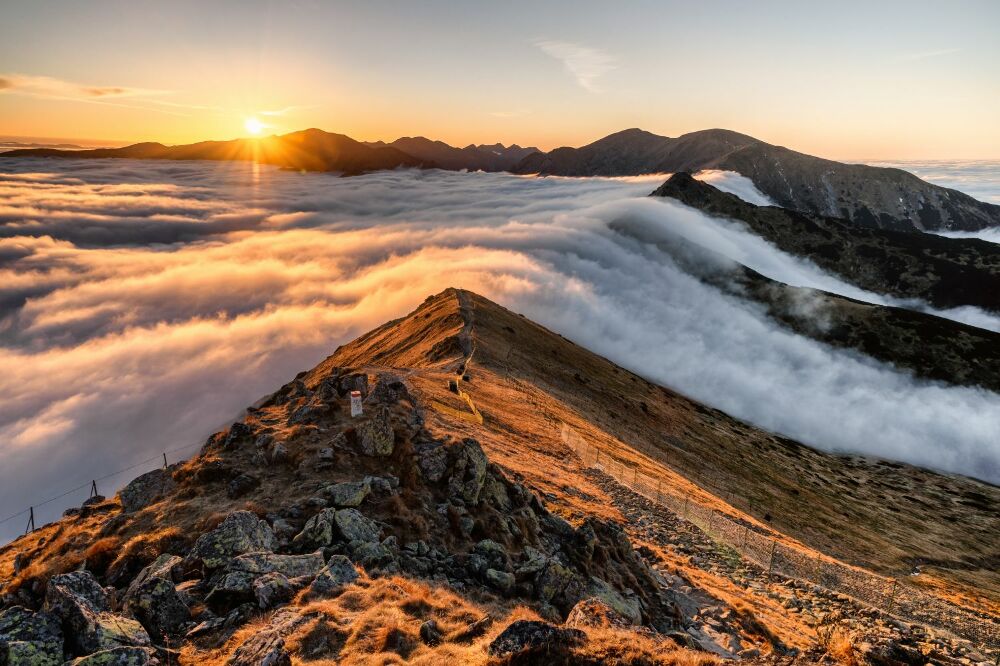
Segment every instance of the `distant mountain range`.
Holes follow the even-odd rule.
[[[344,135],[311,129],[280,136],[168,146],[158,143],[142,143],[120,148],[69,151],[49,148],[30,148],[0,153],[0,157],[40,156],[44,157],[224,160],[251,160],[297,170],[338,172],[348,175],[401,167],[436,168],[455,170],[509,171],[513,173],[568,176],[624,176],[715,169],[736,172],[751,180],[758,189],[780,206],[809,214],[842,218],[864,227],[903,230],[975,230],[1000,225],[1000,206],[982,202],[956,190],[933,185],[901,169],[851,165],[806,155],[729,130],[711,129],[668,138],[637,129],[624,130],[580,148],[562,147],[546,153],[529,146],[475,145],[458,148],[422,137],[403,137],[389,144],[381,142],[361,143]]]

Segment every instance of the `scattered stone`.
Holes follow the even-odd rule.
[[[162,468],[140,475],[118,493],[124,513],[132,513],[140,510],[154,503],[175,490],[176,484],[170,472]]]
[[[492,586],[505,595],[509,595],[512,591],[516,581],[514,576],[507,572],[490,568],[485,571],[486,581]]]
[[[363,481],[337,483],[328,486],[323,490],[323,494],[329,498],[329,503],[335,507],[356,507],[360,505],[369,494],[371,490],[370,482],[367,479]]]
[[[172,635],[178,632],[190,619],[190,611],[171,579],[166,577],[155,575],[148,577],[139,584],[133,583],[128,590],[124,607],[126,611],[134,616],[152,636]]]
[[[283,573],[276,572],[270,572],[254,580],[253,585],[253,593],[260,608],[265,610],[289,602],[294,597],[296,588]]]
[[[274,443],[270,450],[267,459],[272,464],[283,464],[289,460],[289,455],[287,447],[280,443]]]
[[[586,636],[582,630],[571,628],[561,628],[545,622],[525,620],[519,620],[510,625],[489,644],[488,651],[490,655],[500,657],[520,653],[524,651],[533,651],[559,653],[584,642]]]
[[[326,565],[317,575],[311,585],[309,591],[311,595],[321,597],[332,596],[338,593],[346,586],[357,580],[360,576],[354,564],[346,557],[342,555],[333,555]]]
[[[418,443],[415,447],[418,465],[423,476],[429,482],[436,483],[444,477],[448,466],[448,451],[444,444],[434,441]]]
[[[575,628],[594,627],[618,627],[623,628],[631,626],[632,622],[602,600],[595,597],[589,597],[577,603],[570,612],[565,621],[566,626]]]
[[[419,631],[420,638],[425,644],[432,647],[439,645],[442,639],[443,635],[436,620],[430,619],[421,624]]]
[[[56,576],[49,580],[46,590],[46,610],[59,618],[65,630],[68,645],[75,654],[84,655],[121,646],[150,646],[150,638],[144,628],[134,619],[111,614],[108,596],[89,571],[77,571]]]
[[[252,428],[247,424],[243,422],[237,422],[231,426],[222,443],[223,450],[230,450],[238,447],[244,441],[250,438],[253,434]]]
[[[356,541],[376,543],[381,539],[381,529],[372,521],[355,509],[349,508],[336,511],[334,521],[342,537],[348,541]]]
[[[217,569],[227,564],[235,556],[255,551],[274,550],[274,535],[268,524],[249,511],[239,511],[231,514],[215,529],[200,536],[196,542],[189,557],[200,561],[208,569]]]
[[[336,509],[324,509],[309,519],[299,534],[294,537],[293,543],[299,551],[313,550],[331,545],[334,541],[334,536],[336,532],[335,523]]]
[[[332,462],[335,456],[334,449],[330,447],[326,447],[319,450],[317,456],[321,463],[328,462]]]

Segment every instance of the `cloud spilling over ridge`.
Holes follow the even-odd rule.
[[[801,338],[773,324],[760,309],[707,286],[682,267],[693,261],[712,271],[741,260],[792,279],[795,268],[766,244],[753,245],[735,225],[711,221],[690,208],[644,197],[655,185],[647,180],[527,178],[498,174],[398,171],[348,179],[235,165],[19,160],[2,163],[0,206],[8,210],[0,228],[0,368],[0,453],[6,461],[0,482],[0,518],[58,491],[164,450],[200,442],[211,430],[227,425],[240,409],[322,359],[337,345],[415,307],[427,296],[452,285],[471,289],[514,309],[630,369],[749,421],[826,449],[859,451],[998,480],[1000,473],[1000,402],[993,393],[920,381],[870,359]],[[614,230],[623,224],[644,229],[661,241],[654,244]]]
[[[771,206],[776,204],[756,187],[752,180],[734,171],[716,170],[703,170],[692,175],[697,179],[710,184],[720,190],[734,195],[749,203],[759,206]]]

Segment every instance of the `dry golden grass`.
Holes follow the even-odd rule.
[[[818,628],[819,645],[831,659],[844,666],[859,666],[861,659],[852,633],[844,627],[830,625]]]

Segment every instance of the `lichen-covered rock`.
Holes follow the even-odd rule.
[[[19,664],[25,664],[33,666],[59,666],[63,661],[63,635],[58,618],[44,612],[33,612],[22,607],[14,606],[0,613],[0,665],[5,666]]]
[[[274,550],[274,535],[268,524],[249,511],[239,511],[231,514],[215,529],[200,536],[193,547],[190,557],[202,562],[207,569],[216,569],[225,565],[235,556],[255,551]]]
[[[470,506],[477,506],[485,482],[488,460],[479,443],[471,438],[465,438],[457,450],[453,464],[452,474],[449,480],[449,494],[460,498]]]
[[[512,623],[491,642],[488,648],[489,655],[498,657],[520,653],[524,651],[540,651],[558,653],[570,647],[581,644],[585,640],[586,636],[583,631],[571,628],[561,628],[545,622],[525,620],[520,620]]]
[[[359,578],[359,573],[353,563],[346,557],[342,555],[333,555],[325,567],[321,570],[312,583],[309,590],[310,594],[314,596],[332,596]]]
[[[134,616],[152,636],[172,635],[178,632],[184,623],[190,621],[190,611],[171,580],[163,577],[152,577],[134,588],[130,586],[129,595],[126,599],[125,610]]]
[[[278,572],[271,572],[261,576],[253,581],[253,593],[259,607],[266,610],[290,601],[294,597],[296,589],[286,576]]]
[[[355,509],[349,508],[336,511],[334,518],[334,522],[341,536],[347,541],[357,541],[375,543],[380,542],[382,530],[379,526]]]
[[[310,551],[331,545],[334,541],[336,532],[335,523],[336,509],[324,509],[309,519],[299,534],[293,538],[293,544],[300,551],[308,550]]]
[[[277,572],[289,578],[295,578],[303,576],[314,576],[324,567],[324,561],[321,553],[317,552],[300,555],[294,555],[278,554],[265,551],[241,555],[233,559],[227,567],[228,571],[242,571],[258,576]]]
[[[505,595],[511,593],[516,582],[515,577],[510,573],[490,568],[485,571],[485,580],[493,587]]]
[[[150,646],[150,639],[145,629],[136,620],[111,613],[107,595],[90,573],[85,570],[56,576],[49,580],[46,591],[46,610],[61,619],[68,646],[76,655],[84,655],[121,646]]]
[[[398,402],[403,399],[409,399],[409,393],[404,383],[396,376],[387,374],[379,376],[374,386],[366,398],[364,402],[375,403],[390,404]]]
[[[370,418],[357,426],[356,431],[358,446],[361,453],[368,456],[383,457],[391,455],[394,449],[394,434],[389,411],[386,407],[375,408]]]
[[[246,474],[240,474],[229,482],[227,486],[227,494],[231,499],[235,499],[245,495],[260,485],[260,480],[253,476]]]
[[[418,442],[414,447],[419,468],[424,478],[431,483],[436,483],[442,479],[447,471],[448,465],[448,453],[447,448],[443,443],[435,441]]]
[[[205,599],[207,604],[217,611],[224,611],[253,599],[253,585],[256,575],[245,571],[228,571],[216,579],[214,586]]]
[[[380,573],[392,573],[398,571],[398,563],[396,553],[384,543],[354,541],[349,544],[351,556],[363,567],[369,571],[376,571]]]
[[[568,611],[583,595],[585,587],[579,576],[571,569],[554,559],[549,559],[545,566],[536,577],[535,586],[536,595],[539,599]]]
[[[595,597],[589,597],[577,603],[570,612],[565,621],[566,626],[577,628],[592,627],[628,627],[634,624],[605,602]]]
[[[639,626],[642,622],[642,612],[639,600],[634,594],[626,595],[621,593],[605,581],[596,577],[592,577],[586,593],[589,596],[598,600],[608,606],[629,624]]]
[[[230,450],[238,447],[243,442],[252,437],[253,431],[249,425],[243,422],[238,422],[231,425],[222,442],[222,448],[226,450]]]
[[[323,489],[323,494],[328,498],[331,505],[338,508],[357,507],[367,498],[371,490],[370,481],[364,480],[363,481],[343,482],[330,485]]]
[[[170,472],[166,469],[157,469],[141,475],[136,478],[120,491],[119,496],[123,511],[127,513],[133,513],[154,503],[174,490],[176,484]]]
[[[154,649],[146,647],[123,646],[100,651],[68,662],[66,666],[159,666],[160,662]]]

